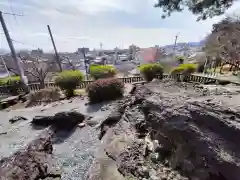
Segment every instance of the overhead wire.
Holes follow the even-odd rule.
[[[36,46],[28,43],[26,43],[12,39],[11,38],[12,42],[19,43],[20,44],[29,46],[29,45],[35,48],[38,48]]]
[[[16,23],[19,25],[19,22],[17,20],[16,15],[13,8],[11,1],[12,0],[8,0],[8,2],[10,6],[11,12],[14,17]]]

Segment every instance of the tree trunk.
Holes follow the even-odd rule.
[[[40,80],[39,83],[40,81],[40,89],[44,89],[45,87],[45,85],[44,80]]]

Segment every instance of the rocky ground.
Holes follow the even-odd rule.
[[[162,180],[178,179],[181,180],[237,180],[240,176],[240,165],[239,156],[240,144],[237,137],[240,135],[240,108],[239,104],[240,100],[239,87],[233,85],[221,86],[209,85],[205,86],[190,84],[176,83],[172,81],[165,80],[165,82],[154,82],[136,88],[133,96],[127,98],[119,104],[119,108],[108,118],[101,124],[102,137],[102,146],[98,153],[94,164],[89,174],[89,179],[94,180],[100,179],[109,180],[139,179]]]
[[[9,180],[14,178],[10,177],[5,173],[10,169],[4,169],[5,166],[10,167],[17,163],[10,159],[18,159],[19,149],[22,149],[24,156],[29,157],[27,147],[33,148],[31,144],[34,140],[41,138],[45,139],[44,142],[48,140],[48,134],[52,132],[48,127],[36,127],[31,125],[32,119],[36,116],[51,116],[59,112],[67,112],[72,110],[88,116],[84,121],[86,124],[83,128],[77,127],[69,131],[59,131],[52,136],[49,142],[53,148],[50,154],[48,150],[43,156],[51,154],[53,159],[55,165],[59,171],[62,179],[67,180],[82,179],[86,179],[87,172],[92,163],[96,151],[99,144],[98,136],[98,132],[94,126],[105,118],[111,112],[111,107],[106,104],[90,105],[87,104],[87,99],[79,98],[71,100],[66,100],[59,102],[52,103],[48,105],[8,111],[0,111],[1,120],[0,133],[0,158],[11,157],[4,163],[0,161],[1,168],[0,169],[0,179],[5,179]],[[28,120],[21,119],[17,122],[11,123],[8,120],[16,116],[24,117]],[[37,177],[31,178],[24,177],[23,180],[34,179],[40,179],[39,172],[35,173]],[[28,170],[24,169],[24,176],[29,174],[29,171],[34,171],[31,167]],[[17,155],[13,154],[17,151]],[[33,159],[36,159],[34,154]],[[17,172],[20,174],[17,168]],[[50,178],[47,175],[46,178]],[[20,179],[19,177],[14,179]]]
[[[240,124],[240,88],[231,84],[224,86],[177,83],[171,80],[154,81],[145,85],[138,85],[124,99],[107,104],[89,105],[86,99],[80,98],[53,103],[46,106],[0,112],[1,117],[0,146],[0,179],[7,180],[19,179],[24,180],[57,179],[72,180],[76,179],[103,180],[178,180],[238,180],[240,176],[239,158],[240,146],[238,140]],[[39,120],[43,120],[39,117],[32,121],[34,117],[43,115],[48,117],[47,125],[39,129],[31,124],[39,124]],[[61,122],[70,122],[75,126],[66,130]],[[15,118],[9,123],[9,119],[16,116],[21,116],[27,119]],[[61,116],[64,121],[58,121]],[[64,112],[60,116],[57,112]],[[45,122],[46,118],[40,124]]]

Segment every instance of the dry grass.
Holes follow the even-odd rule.
[[[28,107],[33,106],[39,105],[43,103],[49,103],[57,101],[61,99],[62,95],[62,93],[60,89],[58,88],[44,88],[46,89],[42,89],[36,92],[33,92],[29,94],[26,106]]]
[[[81,95],[79,96],[83,95],[87,95],[86,90],[87,89],[77,89],[74,91],[75,95]]]

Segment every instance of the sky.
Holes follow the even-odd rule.
[[[86,47],[99,49],[101,42],[104,49],[111,49],[116,47],[121,48],[127,48],[132,44],[142,47],[148,47],[157,45],[161,45],[173,44],[176,33],[179,35],[178,42],[194,42],[202,40],[211,30],[213,24],[219,21],[223,16],[216,17],[204,21],[196,22],[197,17],[190,12],[186,11],[179,13],[175,13],[170,17],[165,19],[161,19],[161,9],[153,7],[155,0],[0,0],[0,10],[3,12],[20,14],[24,16],[13,16],[5,14],[3,15],[10,33],[11,37],[14,41],[14,45],[16,49],[33,49],[40,48],[46,51],[52,51],[53,49],[47,28],[48,23],[50,25],[58,51],[65,52],[72,52],[81,47]],[[0,27],[0,48],[9,49],[5,37]],[[236,2],[226,13],[230,14],[240,9],[240,3]]]

